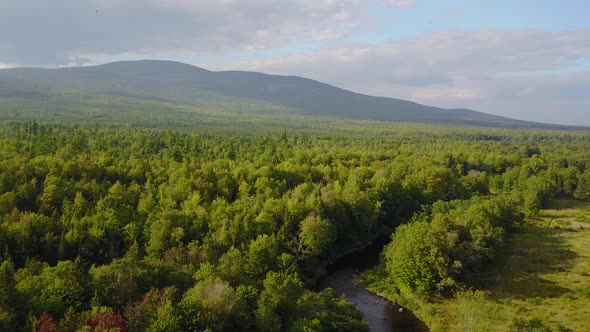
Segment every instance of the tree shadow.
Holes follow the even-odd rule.
[[[590,202],[585,201],[581,201],[570,199],[553,199],[555,200],[550,200],[547,204],[546,209],[555,209],[559,210],[564,209],[576,209],[580,210],[580,209],[584,210],[590,208]]]
[[[471,285],[477,288],[487,290],[497,299],[507,298],[516,299],[558,297],[572,290],[542,276],[557,273],[568,273],[574,266],[575,260],[578,255],[572,250],[570,245],[559,235],[563,230],[549,228],[538,225],[526,225],[520,231],[508,235],[505,244],[496,254],[494,262],[487,270],[473,278]]]

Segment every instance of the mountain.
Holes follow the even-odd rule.
[[[85,120],[109,116],[132,120],[142,111],[152,116],[184,116],[188,113],[195,112],[210,118],[215,116],[216,112],[235,112],[241,116],[251,114],[296,115],[326,116],[349,119],[465,125],[517,128],[522,127],[535,127],[561,129],[570,127],[522,121],[487,114],[465,109],[444,109],[393,98],[376,97],[353,92],[309,79],[293,76],[269,75],[255,72],[233,71],[210,71],[180,62],[153,60],[115,62],[97,66],[51,69],[29,68],[0,69],[0,118],[20,119],[51,116],[64,119]]]

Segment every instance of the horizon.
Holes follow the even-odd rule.
[[[153,59],[175,61],[214,71],[232,70],[262,72],[273,75],[304,77],[363,94],[406,100],[442,108],[463,108],[515,119],[547,123],[590,126],[590,97],[587,92],[590,82],[590,25],[582,14],[590,9],[590,4],[575,0],[566,3],[553,1],[522,1],[517,4],[501,1],[490,4],[475,4],[464,1],[447,2],[400,0],[321,2],[302,0],[285,2],[259,1],[246,4],[232,1],[210,4],[183,0],[115,3],[97,0],[82,4],[65,0],[31,6],[21,3],[7,4],[0,15],[0,36],[4,42],[0,47],[0,68],[29,67],[54,68],[95,65],[128,60]]]
[[[294,77],[312,81],[327,85],[350,92],[367,96],[372,97],[392,99],[396,99],[404,101],[409,101],[392,97],[369,94],[348,89],[331,84],[298,75],[289,75],[275,74],[246,70],[221,70],[223,69],[214,70],[188,63],[175,60],[157,59],[140,59],[136,60],[120,60],[98,64],[82,65],[63,67],[34,67],[28,66],[20,67],[0,68],[0,71],[8,69],[40,69],[55,70],[72,68],[87,68],[104,66],[109,64],[124,63],[151,62],[165,62],[184,65],[193,67],[196,69],[214,73],[229,72],[241,72],[259,74],[280,77]],[[565,124],[550,122],[543,122],[531,120],[521,119],[506,116],[483,112],[478,110],[463,108],[450,108],[440,107],[436,105],[423,104],[414,101],[410,101],[424,106],[440,108],[442,110],[464,109],[475,112],[490,115],[502,117],[511,120],[524,121],[544,125],[555,125],[567,127],[572,127],[590,129],[590,125],[578,124]],[[376,121],[383,121],[381,120],[373,120]]]

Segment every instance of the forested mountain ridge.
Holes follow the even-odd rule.
[[[465,109],[444,109],[393,98],[377,97],[356,93],[303,77],[270,75],[255,72],[235,71],[211,71],[179,62],[152,60],[115,62],[97,66],[53,69],[17,68],[0,70],[0,119],[22,119],[59,118],[63,120],[99,120],[106,115],[118,119],[137,108],[138,113],[125,121],[132,120],[139,114],[153,113],[177,119],[195,113],[200,114],[205,110],[216,112],[231,111],[243,118],[253,114],[325,116],[349,119],[403,122],[432,123],[450,125],[467,125],[493,127],[524,128],[575,129],[576,127],[563,126],[522,121],[487,114]],[[200,117],[191,117],[188,121],[202,121]]]

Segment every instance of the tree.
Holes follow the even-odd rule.
[[[264,288],[260,295],[258,302],[258,308],[255,313],[257,327],[263,331],[280,331],[284,330],[289,322],[291,322],[296,315],[297,301],[304,292],[303,284],[295,274],[286,274],[279,272],[274,272],[270,271],[267,275],[263,283]]]
[[[303,220],[300,225],[299,240],[299,251],[306,255],[320,255],[324,250],[328,248],[335,239],[335,229],[329,221],[314,214],[311,214]]]
[[[435,284],[439,281],[440,277],[433,268],[433,263],[439,259],[444,259],[437,251],[431,252],[431,244],[427,242],[429,235],[430,226],[428,222],[422,221],[416,221],[406,225],[399,226],[392,237],[392,241],[387,247],[385,252],[386,264],[387,270],[397,286],[402,290],[411,292],[415,291],[424,293],[429,292],[434,288]]]
[[[133,305],[126,307],[124,314],[129,331],[134,332],[134,331],[173,332],[180,330],[180,321],[174,305],[174,300],[177,289],[173,287],[160,290],[156,289],[152,289],[144,295],[143,299]]]
[[[207,329],[218,331],[227,330],[233,330],[240,325],[239,318],[243,309],[243,304],[235,289],[230,286],[227,282],[215,277],[210,277],[199,282],[185,293],[182,300],[179,305],[180,313],[180,323],[183,330],[188,331],[201,331]]]
[[[100,332],[125,332],[127,331],[124,319],[121,315],[111,310],[105,312],[101,312],[90,318],[86,320],[85,325],[89,327],[91,331]]]
[[[116,259],[110,264],[97,267],[92,265],[89,272],[92,278],[93,292],[93,301],[100,305],[107,306],[116,309],[120,309],[134,301],[141,296],[141,289],[140,276],[149,277],[139,263],[131,258]],[[149,286],[145,285],[143,286],[149,289]]]
[[[354,305],[349,302],[343,297],[339,298],[332,289],[325,289],[318,293],[309,291],[305,292],[298,300],[297,305],[298,317],[303,317],[296,320],[291,329],[294,331],[300,331],[300,323],[307,328],[314,328],[309,331],[325,330],[326,331],[368,331],[368,327],[361,314]]]
[[[14,264],[9,260],[4,260],[0,266],[0,329],[8,331],[13,327],[13,320],[16,314],[15,309],[20,309],[20,302],[17,297],[16,284],[14,277]]]
[[[229,282],[235,286],[246,283],[248,282],[246,272],[245,274],[246,265],[246,261],[242,252],[238,249],[232,246],[219,260],[218,270],[221,278]]]
[[[38,331],[41,332],[57,332],[58,330],[58,324],[56,319],[49,315],[47,311],[44,311],[39,320],[39,327]]]
[[[258,278],[264,275],[269,271],[274,269],[276,267],[277,259],[279,255],[277,237],[264,234],[265,235],[259,235],[256,239],[251,241],[248,247],[248,250],[246,254],[246,264],[245,269],[247,274],[253,278]]]

